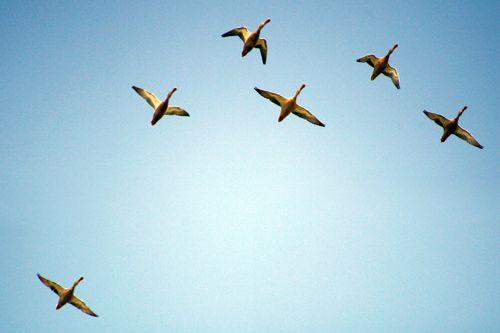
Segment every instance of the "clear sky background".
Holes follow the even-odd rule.
[[[226,2],[157,2],[7,1],[0,3],[0,261],[0,332],[187,332],[500,332],[500,244],[498,104],[499,1],[380,1]],[[279,108],[254,92],[254,86],[291,96],[302,83],[308,84],[298,101],[327,125],[322,129],[292,115],[277,124]],[[93,319],[69,305],[56,312],[57,297],[37,280],[37,272],[68,287],[80,274],[86,278],[75,291],[101,316]],[[452,118],[463,105],[469,105],[460,122],[486,147],[482,151],[453,136],[444,144],[440,143],[441,129],[422,114],[423,108]],[[273,20],[262,32],[269,45],[268,64],[263,66],[256,50],[241,59],[242,42],[236,37],[223,39],[219,35],[242,24],[253,30],[267,17]],[[130,87],[141,86],[163,98],[172,87],[179,87],[171,102],[191,112],[191,118],[167,117],[151,128],[152,110]],[[390,59],[401,75],[401,91],[385,76],[370,82],[371,67],[354,61],[368,52],[383,56],[396,41],[400,46]]]

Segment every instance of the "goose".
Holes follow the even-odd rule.
[[[372,54],[364,56],[364,57],[357,59],[357,62],[365,62],[369,64],[373,68],[373,72],[371,78],[372,81],[381,73],[390,78],[398,90],[400,87],[399,74],[396,68],[390,66],[388,62],[390,56],[398,46],[396,43],[388,52],[386,56],[379,58]]]
[[[270,19],[266,19],[265,21],[260,24],[258,28],[255,32],[251,32],[245,27],[236,28],[229,31],[221,35],[223,37],[238,36],[242,40],[244,44],[242,53],[242,57],[246,56],[253,48],[259,48],[263,64],[266,64],[267,54],[267,48],[268,50],[266,39],[260,38],[260,33],[263,27],[272,21]]]
[[[39,274],[36,274],[42,283],[48,287],[59,296],[59,300],[55,310],[59,309],[67,303],[71,304],[82,311],[91,316],[98,317],[98,315],[91,310],[86,303],[74,295],[74,290],[77,285],[85,278],[80,276],[73,284],[71,288],[65,288],[56,283],[45,278]]]
[[[269,100],[275,104],[281,107],[281,111],[278,120],[279,123],[284,119],[291,113],[308,121],[316,125],[324,127],[325,125],[319,120],[309,111],[296,103],[296,100],[298,96],[305,87],[307,85],[303,84],[296,92],[293,97],[289,98],[283,97],[279,94],[263,90],[256,87],[254,88],[260,95]]]
[[[164,101],[160,101],[156,95],[142,88],[135,86],[131,86],[140,96],[144,98],[151,107],[153,107],[154,111],[153,117],[151,121],[151,125],[153,126],[165,115],[190,116],[188,112],[181,108],[177,106],[169,106],[169,101],[172,95],[178,88],[173,88],[167,95],[166,99]]]
[[[481,149],[484,147],[465,129],[458,125],[458,122],[460,117],[469,106],[464,106],[458,113],[456,117],[452,119],[445,118],[444,116],[424,110],[423,113],[437,124],[443,128],[444,132],[441,138],[441,142],[445,142],[449,136],[453,134],[472,145]]]

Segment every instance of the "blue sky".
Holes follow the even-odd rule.
[[[500,264],[498,112],[498,67],[495,62],[499,47],[499,2],[366,1],[346,2],[191,2],[51,2],[4,2],[0,4],[1,63],[0,166],[0,332],[86,332],[498,332],[500,328]],[[253,86],[290,96],[303,83],[307,84],[298,101],[327,125],[323,129],[292,115],[278,124],[278,108],[254,92]],[[56,296],[36,279],[36,272],[68,286],[80,275],[86,276],[75,292],[101,316],[94,319],[69,306],[55,312]],[[169,117],[150,127],[151,108],[130,88],[134,84],[146,88],[163,98],[172,87],[179,87],[171,102],[190,111],[191,118]],[[465,103],[469,106],[460,121],[486,148],[482,151],[454,137],[441,144],[441,130],[421,113],[423,108],[452,118]],[[225,31],[245,24],[252,30],[267,17],[273,20],[262,32],[269,44],[268,63],[264,67],[256,51],[242,58],[240,39],[219,37]],[[383,55],[396,41],[400,46],[390,59],[401,75],[401,91],[383,76],[371,83],[369,67],[354,60],[368,53]]]

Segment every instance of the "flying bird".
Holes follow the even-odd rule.
[[[262,96],[268,99],[275,104],[281,107],[281,111],[278,120],[279,123],[284,119],[291,113],[308,121],[316,125],[324,127],[325,125],[319,120],[309,111],[296,103],[296,100],[298,96],[305,87],[305,84],[302,84],[300,88],[296,92],[293,97],[289,98],[285,98],[278,94],[260,89],[256,87],[254,89]]]
[[[386,56],[379,58],[372,54],[364,56],[364,57],[357,59],[357,62],[365,62],[373,68],[371,79],[372,81],[381,73],[388,77],[390,77],[395,86],[400,89],[399,73],[396,68],[390,66],[388,62],[390,56],[398,46],[396,43],[388,52]]]
[[[458,125],[459,118],[468,107],[464,106],[458,113],[456,117],[452,119],[448,119],[441,115],[424,110],[423,113],[437,124],[445,129],[441,138],[441,142],[445,142],[449,136],[453,134],[472,145],[481,149],[483,149],[483,147],[469,132]]]
[[[267,48],[268,50],[266,39],[260,38],[260,33],[263,27],[272,21],[270,19],[266,19],[265,21],[261,23],[255,32],[251,32],[245,27],[236,28],[229,31],[221,35],[223,37],[238,36],[242,40],[244,44],[242,53],[242,57],[246,56],[253,48],[259,48],[263,64],[266,64],[267,54]]]
[[[42,283],[48,287],[59,296],[59,300],[55,310],[59,309],[67,303],[71,304],[82,311],[91,316],[97,317],[99,316],[89,308],[86,303],[74,295],[74,290],[77,285],[85,278],[81,277],[76,280],[70,288],[65,288],[54,282],[47,279],[43,277],[39,274],[36,274]]]
[[[151,121],[151,125],[153,126],[165,115],[189,116],[189,113],[183,109],[177,106],[169,106],[169,101],[172,95],[178,88],[173,88],[167,95],[165,101],[160,101],[156,95],[142,88],[135,86],[131,86],[140,96],[144,98],[151,107],[153,107],[154,111],[153,117]]]

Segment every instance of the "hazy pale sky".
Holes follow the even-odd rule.
[[[253,1],[240,4],[228,1],[94,2],[10,1],[0,3],[0,104],[0,332],[20,332],[228,332],[500,332],[500,244],[498,102],[499,1],[333,1]],[[254,86],[289,96],[304,82],[307,86],[297,100],[327,125],[322,129],[292,115],[278,124],[279,108],[253,91]],[[86,276],[75,292],[101,317],[91,318],[69,305],[56,312],[57,297],[36,278],[37,272],[68,287],[80,275]],[[441,144],[441,129],[421,113],[424,109],[453,118],[463,105],[470,106],[459,121],[486,147],[482,151],[453,136]],[[167,117],[151,128],[152,110],[130,87],[141,86],[163,98],[172,87],[178,87],[171,103],[184,107],[192,117]],[[273,20],[261,32],[270,47],[265,67],[255,50],[241,59],[242,42],[237,38],[220,38],[221,33],[246,24],[253,31],[266,17]],[[370,82],[371,68],[354,60],[366,54],[384,55],[395,42],[400,45],[390,59],[401,75],[400,91],[384,76]]]

